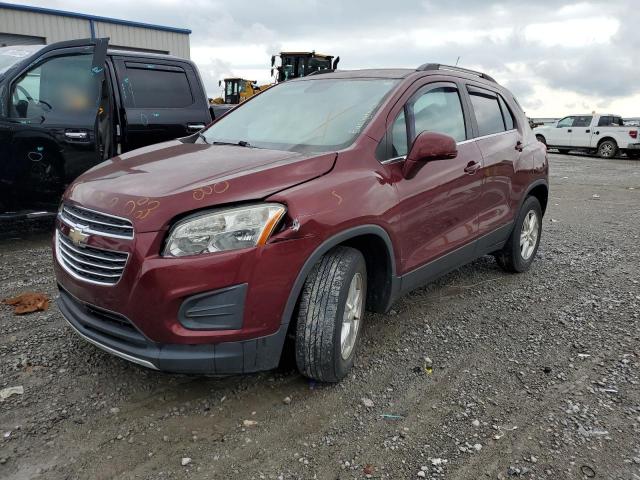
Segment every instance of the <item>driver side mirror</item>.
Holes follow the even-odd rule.
[[[455,139],[447,135],[439,133],[426,131],[419,134],[415,139],[409,151],[403,166],[402,172],[405,179],[412,179],[422,167],[427,163],[432,161],[452,159],[457,157],[457,145]]]

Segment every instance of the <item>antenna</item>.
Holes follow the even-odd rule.
[[[455,66],[457,66],[461,57],[459,56],[458,55],[456,62],[455,61]]]

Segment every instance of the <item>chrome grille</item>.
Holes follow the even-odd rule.
[[[100,235],[110,237],[126,239],[132,239],[134,235],[133,225],[130,220],[94,211],[86,208],[68,204],[64,204],[59,213],[59,218],[69,226],[78,228],[82,227],[83,231],[87,233]]]
[[[80,247],[75,245],[68,237],[58,230],[56,233],[56,245],[57,257],[60,264],[67,272],[76,278],[81,279],[90,283],[105,285],[115,285],[120,279],[123,273],[128,257],[128,253],[102,249],[94,247],[84,246]]]

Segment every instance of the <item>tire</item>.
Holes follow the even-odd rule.
[[[543,135],[537,134],[536,137],[537,140],[542,143],[546,146],[547,144],[545,137]]]
[[[365,259],[359,251],[353,248],[339,246],[325,254],[312,270],[305,283],[299,300],[295,343],[296,363],[300,373],[314,380],[325,382],[338,382],[347,375],[353,364],[365,307],[367,280]],[[355,301],[350,316],[353,320],[349,323],[350,328],[344,323],[348,297],[353,288],[360,293],[357,298],[351,297]],[[345,340],[343,350],[343,329]]]
[[[618,147],[615,141],[611,140],[605,140],[598,145],[597,155],[601,158],[614,158],[618,151]]]
[[[495,256],[498,264],[504,271],[515,273],[521,273],[527,271],[533,262],[539,246],[542,230],[542,213],[540,204],[537,198],[529,195],[524,202],[519,213],[512,232],[504,247]],[[525,249],[522,237],[525,226],[525,221],[530,222],[531,215],[535,215],[536,221],[535,228],[529,230],[527,243],[529,247]]]
[[[561,154],[567,155],[570,151],[569,149],[558,149],[558,152]]]

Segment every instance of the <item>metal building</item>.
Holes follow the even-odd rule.
[[[110,37],[109,47],[125,50],[143,51],[157,53],[165,53],[184,58],[189,58],[190,54],[189,36],[192,30],[129,21],[52,9],[11,4],[0,1],[0,47],[21,44],[47,44],[60,41],[85,38]]]

